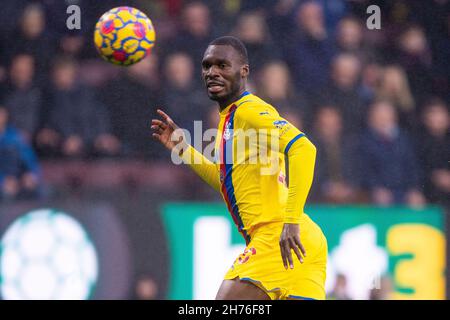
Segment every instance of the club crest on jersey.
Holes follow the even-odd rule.
[[[225,140],[229,140],[230,139],[232,134],[231,129],[231,122],[228,122],[226,125],[223,135],[223,137]]]
[[[287,123],[287,121],[283,120],[276,120],[278,121],[274,121],[273,124],[279,129],[283,128]]]
[[[239,256],[238,260],[239,264],[242,264],[246,262],[250,259],[250,257],[256,254],[256,249],[252,247],[250,248],[246,248],[243,253]]]

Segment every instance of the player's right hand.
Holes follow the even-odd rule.
[[[167,148],[171,151],[176,146],[180,143],[186,144],[186,139],[184,133],[166,113],[159,109],[157,109],[157,113],[161,116],[162,120],[156,119],[152,119],[152,123],[151,127],[154,131],[152,135],[154,139],[158,140],[160,142]]]

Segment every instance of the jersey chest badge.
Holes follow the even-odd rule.
[[[231,128],[231,122],[227,122],[223,135],[223,139],[228,140],[230,139],[232,135]]]

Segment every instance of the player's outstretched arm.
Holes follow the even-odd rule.
[[[153,119],[151,127],[154,131],[152,136],[169,150],[172,152],[177,152],[185,164],[188,164],[201,178],[215,189],[220,191],[220,186],[219,173],[215,165],[194,148],[186,142],[186,138],[183,132],[167,114],[158,108],[157,113],[160,115],[161,119]]]

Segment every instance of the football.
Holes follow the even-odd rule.
[[[151,20],[142,12],[136,8],[128,7],[118,7],[110,10],[102,15],[96,25],[94,35],[94,40],[96,48],[102,58],[109,62],[117,65],[128,66],[136,63],[140,61],[150,54],[155,42],[155,31]]]

